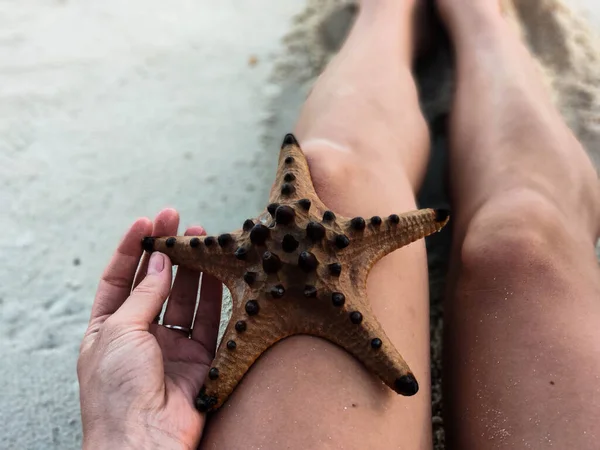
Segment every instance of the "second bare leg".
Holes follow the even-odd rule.
[[[554,108],[529,53],[501,16],[497,0],[464,1],[439,0],[455,45],[458,61],[458,89],[452,122],[451,176],[455,210],[455,237],[452,266],[453,275],[446,313],[446,414],[449,448],[466,449],[565,448],[598,449],[600,413],[600,331],[600,273],[593,249],[600,225],[599,185],[596,174],[585,152]]]

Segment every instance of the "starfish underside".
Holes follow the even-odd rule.
[[[278,341],[293,335],[304,334],[323,338],[340,346],[353,355],[388,386],[399,394],[410,396],[418,392],[418,384],[408,365],[386,335],[371,310],[367,297],[366,284],[369,271],[378,260],[397,249],[439,231],[449,220],[448,211],[424,209],[383,218],[376,216],[369,219],[340,217],[327,209],[314,190],[307,161],[295,137],[290,134],[285,137],[280,154],[277,174],[269,205],[257,219],[245,221],[241,230],[215,237],[146,237],[142,243],[146,251],[159,251],[169,256],[173,264],[212,274],[226,285],[233,297],[233,312],[205,383],[196,403],[199,411],[217,410],[226,400],[259,356]]]

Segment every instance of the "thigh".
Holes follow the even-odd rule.
[[[227,403],[210,421],[204,440],[204,448],[308,448],[385,449],[430,447],[429,342],[428,298],[425,249],[422,241],[394,252],[377,263],[368,280],[368,295],[373,309],[387,334],[413,370],[422,388],[415,397],[402,397],[393,392],[365,370],[354,358],[333,344],[317,338],[306,336],[291,337],[276,344],[257,361]],[[343,215],[382,216],[414,209],[415,203],[411,186],[401,167],[388,165],[374,166],[353,160],[352,154],[320,143],[305,148],[317,193],[327,206]]]

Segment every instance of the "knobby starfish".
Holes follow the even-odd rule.
[[[280,154],[277,174],[268,207],[257,219],[245,221],[241,230],[214,237],[145,237],[142,244],[146,251],[159,251],[169,256],[174,264],[213,275],[224,283],[233,295],[233,312],[196,405],[200,411],[214,411],[223,404],[256,360],[272,345],[289,336],[303,334],[321,337],[338,345],[352,354],[387,385],[399,394],[410,396],[418,392],[418,383],[407,364],[386,335],[371,310],[367,297],[366,282],[370,270],[378,260],[397,249],[440,230],[450,219],[446,210],[423,209],[383,218],[376,216],[369,219],[340,217],[326,207],[314,191],[307,161],[295,137],[289,133],[284,139]]]

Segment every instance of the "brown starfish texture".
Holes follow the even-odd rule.
[[[371,310],[367,297],[366,282],[370,270],[378,260],[395,250],[440,230],[449,220],[448,211],[424,209],[384,218],[376,216],[369,219],[340,217],[326,207],[315,192],[306,160],[295,137],[290,134],[285,137],[280,154],[277,174],[268,207],[257,219],[244,221],[242,229],[215,237],[147,237],[142,241],[145,251],[159,251],[169,256],[174,264],[210,274],[221,280],[231,292],[233,300],[233,312],[196,405],[200,411],[214,411],[222,405],[260,355],[277,342],[292,335],[305,334],[323,338],[338,345],[352,354],[387,385],[399,394],[410,396],[418,392],[418,383],[407,364],[386,335]]]

